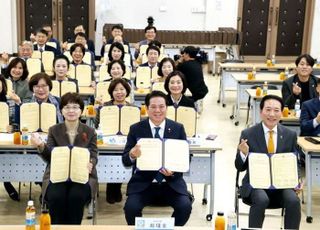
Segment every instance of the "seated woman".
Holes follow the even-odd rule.
[[[169,57],[164,57],[159,64],[159,67],[157,73],[161,78],[157,79],[157,81],[162,82],[164,82],[169,74],[173,71],[176,70],[176,66],[175,65],[174,60]]]
[[[177,107],[178,106],[182,106],[191,107],[195,108],[194,101],[186,96],[184,94],[187,88],[187,84],[184,75],[179,71],[172,71],[168,76],[165,81],[165,86],[164,84],[165,89],[168,93],[167,96],[168,106],[173,105]]]
[[[78,65],[90,65],[86,63],[83,60],[85,53],[85,48],[82,44],[78,43],[74,43],[70,48],[70,54],[72,58],[72,60],[71,64],[75,66],[75,67]],[[91,75],[91,86],[94,87],[96,86],[96,84],[93,73],[93,69],[92,68]]]
[[[6,70],[6,78],[7,78],[12,81],[12,86],[13,92],[10,92],[11,94],[10,98],[17,104],[19,105],[23,102],[28,102],[32,97],[32,91],[29,90],[27,77],[29,73],[27,67],[26,62],[22,59],[17,57],[12,60],[9,64]]]
[[[130,94],[131,89],[130,85],[123,79],[121,78],[117,78],[113,80],[112,80],[108,89],[108,92],[111,98],[111,100],[107,102],[104,103],[103,106],[118,105],[133,105],[126,101],[126,96],[127,98]],[[107,184],[106,197],[106,201],[111,204],[115,203],[116,202],[121,202],[122,198],[121,189],[121,183],[109,183]],[[96,117],[95,124],[96,128],[100,127],[99,126],[100,120],[100,115],[99,110]]]
[[[122,60],[123,62],[125,54],[124,48],[122,44],[118,42],[115,42],[111,44],[108,54],[108,60],[107,64],[108,63],[114,60]]]
[[[6,69],[6,78],[12,82],[12,90],[10,94],[11,103],[9,100],[10,115],[10,119],[11,123],[16,123],[18,122],[17,118],[19,117],[18,111],[20,110],[18,108],[21,103],[30,101],[32,97],[32,92],[29,90],[27,77],[29,73],[27,67],[26,63],[22,58],[17,57],[12,60],[9,64]],[[17,192],[13,186],[10,182],[4,182],[4,186],[9,195],[12,200],[19,201],[19,197]],[[8,131],[12,131],[10,127]]]
[[[60,106],[60,99],[57,97],[53,96],[50,92],[52,88],[52,82],[49,76],[45,73],[38,73],[34,75],[30,78],[29,84],[29,88],[34,94],[31,100],[31,102],[36,102],[40,103],[44,102],[53,104],[56,107],[57,123],[59,123],[63,122],[63,117],[61,113]]]
[[[70,62],[68,58],[64,55],[59,55],[54,58],[53,63],[54,74],[55,75],[51,76],[51,80],[64,81],[70,81],[75,83],[76,85],[76,92],[79,93],[78,82],[76,79],[72,78],[68,75],[68,73]]]
[[[96,134],[94,129],[80,122],[79,119],[84,108],[84,104],[78,93],[67,93],[61,97],[61,103],[60,108],[65,119],[63,123],[52,126],[49,130],[47,143],[43,142],[38,133],[33,133],[31,137],[31,143],[38,148],[39,154],[48,164],[43,178],[42,195],[49,208],[52,222],[52,224],[81,224],[85,204],[89,202],[91,198],[95,196],[97,185],[97,172],[95,167],[97,163],[97,155]],[[89,176],[89,182],[86,184],[77,183],[69,180],[65,182],[55,183],[50,183],[50,171],[51,149],[57,146],[71,146],[69,145],[86,148],[90,151],[90,162],[87,167]]]
[[[300,101],[300,105],[305,101],[317,97],[317,93],[316,89],[317,83],[317,78],[311,74],[313,70],[313,66],[315,62],[313,58],[308,54],[303,54],[298,57],[295,62],[297,74],[293,75],[283,82],[282,89],[282,96],[285,106],[289,106],[289,109],[294,109],[294,106],[297,99],[301,100]]]

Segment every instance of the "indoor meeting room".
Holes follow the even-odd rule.
[[[78,230],[183,229],[188,230],[231,229],[320,229],[320,41],[320,0],[152,0],[1,0],[0,5],[0,66],[0,230],[48,230]]]

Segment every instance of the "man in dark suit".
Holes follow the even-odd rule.
[[[158,46],[154,45],[150,45],[147,49],[146,52],[147,58],[147,62],[144,63],[139,66],[144,67],[148,67],[152,68],[159,65],[158,61],[160,54],[160,50]]]
[[[245,203],[249,203],[251,205],[249,215],[249,228],[262,228],[265,210],[269,207],[281,207],[285,208],[285,218],[284,229],[298,229],[300,224],[301,213],[300,201],[296,193],[301,189],[276,189],[272,190],[262,189],[253,189],[249,183],[248,161],[247,157],[249,152],[264,153],[270,153],[296,152],[296,133],[286,128],[279,123],[281,116],[281,112],[284,106],[281,98],[274,95],[268,95],[262,98],[260,105],[260,115],[262,122],[254,126],[242,131],[235,161],[235,165],[238,171],[243,171],[247,170],[242,182],[240,193]]]
[[[48,40],[48,32],[45,30],[41,28],[36,31],[35,41],[36,39],[36,44],[34,44],[33,49],[34,50],[38,50],[42,52],[43,51],[49,51],[53,52],[55,56],[59,55],[60,53],[53,47],[45,44]]]
[[[141,156],[140,146],[136,142],[141,138],[152,138],[179,139],[186,140],[186,134],[183,125],[180,124],[166,118],[167,105],[166,96],[163,92],[158,91],[154,91],[146,96],[145,102],[149,118],[131,126],[122,158],[122,160],[125,166],[133,166],[134,173],[128,184],[127,191],[127,200],[124,208],[126,220],[129,225],[135,225],[135,217],[141,217],[143,208],[148,205],[156,203],[160,199],[166,204],[173,207],[174,211],[172,215],[175,219],[175,225],[182,226],[187,222],[191,213],[192,205],[187,191],[187,187],[181,173],[173,172],[164,168],[157,171],[139,171],[136,167],[136,159]]]
[[[320,101],[319,97],[315,97],[315,98],[308,100],[303,103],[302,104],[300,119],[301,136],[319,136],[320,134]],[[317,82],[316,90],[319,95],[320,93],[320,80],[318,77]]]

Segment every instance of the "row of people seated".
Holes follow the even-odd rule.
[[[78,94],[74,93],[68,93],[61,97],[60,108],[64,117],[64,122],[53,126],[49,129],[48,140],[45,144],[38,133],[32,133],[31,141],[38,149],[40,155],[47,163],[42,189],[43,201],[48,204],[53,224],[80,224],[82,220],[84,205],[95,196],[97,187],[97,173],[95,167],[97,163],[97,156],[96,135],[93,129],[78,121],[84,108],[83,102]],[[174,208],[175,225],[184,225],[187,221],[191,213],[191,201],[188,194],[186,185],[181,174],[164,169],[159,170],[146,173],[134,170],[134,173],[128,185],[127,200],[125,206],[125,215],[128,224],[133,225],[135,217],[142,216],[142,209],[147,205],[154,202],[160,198],[168,205]],[[165,118],[167,105],[165,94],[159,91],[155,91],[146,97],[146,103],[149,116],[149,119],[142,121],[131,127],[128,135],[128,139],[123,156],[123,161],[125,165],[130,166],[135,165],[135,159],[141,155],[139,147],[135,144],[140,137],[147,137],[181,139],[186,140],[186,135],[183,126]],[[89,183],[84,185],[70,181],[59,183],[53,183],[49,182],[50,174],[50,161],[52,148],[56,146],[68,146],[71,145],[87,148],[90,152],[90,160],[88,164]],[[159,175],[157,174],[161,174],[162,180],[156,183],[152,183],[153,179]],[[158,127],[158,134],[150,135],[147,133],[155,133],[153,126]],[[158,113],[157,110],[161,110],[161,117]],[[176,132],[170,132],[170,130],[176,130]],[[143,181],[143,186],[137,186],[140,185]],[[144,197],[143,200],[137,198]],[[142,131],[140,126],[144,128]]]

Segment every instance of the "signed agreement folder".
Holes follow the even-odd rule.
[[[110,106],[105,106],[100,109],[100,127],[103,132],[104,135],[114,135],[118,134],[123,135],[127,135],[129,131],[129,129],[131,125],[140,121],[140,110],[138,107],[132,106],[123,106],[114,105]]]
[[[20,127],[27,127],[30,133],[31,132],[40,131],[44,132],[48,132],[49,128],[54,125],[56,124],[56,109],[55,105],[48,103],[43,103],[39,104],[36,102],[32,102],[30,103],[23,103],[20,108]]]
[[[75,147],[70,148],[66,146],[60,147],[54,147],[51,152],[50,175],[50,181],[53,183],[65,182],[69,179],[74,182],[80,183],[84,184],[88,182],[89,178],[88,164],[90,159],[90,153],[87,148]]]
[[[271,189],[269,188],[277,189],[281,189],[294,188],[298,186],[298,177],[297,156],[293,153],[278,153],[274,154],[256,153],[250,153],[248,157],[249,157],[249,170],[250,172],[249,177],[250,183],[253,188],[266,189]]]
[[[137,168],[140,170],[149,171],[153,171],[165,168],[174,172],[187,172],[189,169],[189,143],[185,140],[168,139],[162,140],[158,138],[142,138],[137,142],[140,146],[141,152],[141,156],[137,158]]]
[[[77,87],[75,82],[69,81],[64,81],[52,80],[52,86],[51,94],[58,97],[61,97],[68,92],[77,92]]]
[[[191,137],[196,135],[196,128],[197,114],[195,109],[190,107],[180,106],[177,107],[177,108],[173,106],[168,106],[167,113],[167,118],[171,119],[184,125],[185,130],[188,137]]]

